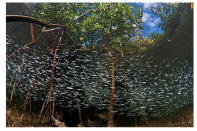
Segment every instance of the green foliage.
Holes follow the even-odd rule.
[[[91,9],[96,9],[88,14],[89,15],[84,16],[77,21],[72,24],[68,27],[67,37],[71,38],[77,43],[81,45],[91,46],[94,45],[100,41],[111,46],[115,46],[119,43],[121,38],[124,41],[128,41],[130,38],[140,34],[139,32],[143,29],[142,25],[142,16],[141,9],[138,7],[134,8],[129,5],[125,3],[36,3],[33,7],[35,17],[39,19],[48,23],[66,24],[74,19],[78,16]],[[79,39],[83,37],[83,40]],[[64,38],[67,39],[69,38]]]
[[[184,9],[188,7],[189,4],[185,3],[161,3],[163,4],[158,4],[158,6],[156,7],[152,7],[152,11],[155,15],[159,16],[162,22],[160,25],[162,29],[166,32],[168,36],[170,36],[174,33],[180,22],[181,15],[183,14]]]
[[[149,38],[147,38],[143,40],[139,39],[137,39],[129,44],[129,52],[131,51],[134,53],[132,54],[137,54],[141,52],[143,52],[150,48],[151,47],[155,46],[156,43],[151,39]]]
[[[152,40],[155,44],[157,42],[158,38],[160,35],[160,34],[153,32],[149,35],[149,39]]]

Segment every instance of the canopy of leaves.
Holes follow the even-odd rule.
[[[65,25],[80,15],[86,12],[91,9],[95,9],[87,15],[81,18],[77,21],[71,24],[68,28],[67,37],[71,38],[77,43],[81,45],[92,46],[92,44],[96,45],[99,41],[105,43],[110,44],[114,46],[120,41],[120,39],[128,40],[132,37],[140,34],[140,30],[143,29],[142,25],[142,16],[141,9],[138,7],[134,8],[126,3],[41,3],[37,3],[31,6],[34,11],[34,16],[43,21],[50,23],[56,23]]]

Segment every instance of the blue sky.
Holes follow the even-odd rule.
[[[147,36],[151,33],[154,32],[158,33],[162,33],[162,31],[160,27],[159,28],[159,23],[161,22],[160,18],[153,14],[151,10],[151,7],[156,7],[158,3],[152,3],[148,2],[150,3],[131,3],[131,5],[135,7],[135,6],[139,6],[141,9],[143,14],[143,18],[142,18],[144,23],[142,24],[144,27],[144,32],[143,30],[142,35],[146,37]]]

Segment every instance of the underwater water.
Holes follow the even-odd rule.
[[[114,113],[123,114],[129,116],[143,116],[158,117],[176,111],[189,104],[193,103],[193,67],[191,61],[184,59],[179,59],[179,57],[175,57],[169,60],[167,59],[160,59],[159,62],[154,62],[154,56],[148,56],[140,54],[134,55],[128,55],[123,58],[118,54],[114,53],[115,67],[115,82],[114,105]],[[76,47],[71,49],[64,49],[59,52],[56,58],[55,66],[54,87],[52,90],[52,94],[50,97],[50,101],[55,101],[55,104],[61,107],[64,107],[70,110],[75,110],[78,106],[75,99],[77,98],[82,109],[86,109],[90,107],[95,107],[99,110],[108,110],[110,102],[110,96],[112,85],[112,78],[111,73],[112,67],[110,58],[107,51],[100,47],[91,51],[86,49]],[[7,96],[10,96],[13,88],[14,83],[16,83],[14,90],[14,98],[24,100],[27,96],[28,93],[31,89],[31,95],[32,101],[44,102],[44,101],[51,86],[51,79],[53,59],[54,55],[43,53],[41,56],[37,49],[30,47],[25,47],[27,48],[6,61],[6,80]],[[12,52],[19,47],[11,43],[13,43],[8,36],[7,43],[9,43],[7,50],[7,56]]]

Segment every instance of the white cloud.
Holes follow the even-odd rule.
[[[143,3],[143,8],[144,10],[149,9],[152,7],[156,7],[157,5],[157,3]]]
[[[152,27],[155,27],[157,25],[153,22],[149,22],[148,25]]]
[[[157,26],[160,21],[160,19],[158,18],[156,19],[152,19],[146,23],[148,24],[146,25],[152,26],[150,27],[154,27]]]
[[[148,21],[149,21],[150,17],[151,17],[149,13],[143,13],[143,15],[142,19],[144,23]]]
[[[153,21],[158,24],[161,20],[159,19],[161,18],[157,18]]]
[[[143,19],[143,21],[147,26],[154,27],[158,25],[160,21],[160,18],[154,18],[153,15],[152,17],[150,13],[145,13],[147,12],[143,13],[142,21]]]

